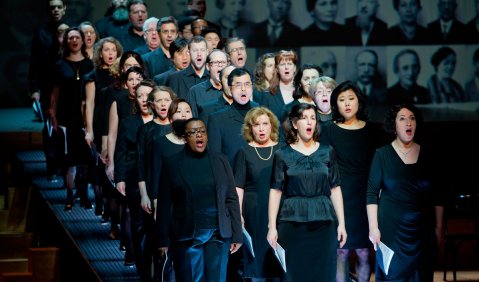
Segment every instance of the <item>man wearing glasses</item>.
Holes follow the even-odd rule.
[[[225,154],[228,158],[231,165],[233,165],[235,155],[240,148],[247,144],[242,135],[242,126],[246,115],[249,110],[254,107],[259,106],[256,102],[251,101],[253,89],[253,85],[250,72],[244,68],[237,68],[232,71],[228,77],[228,84],[230,88],[233,99],[233,103],[227,108],[211,114],[208,119],[208,127],[209,145],[210,149]]]
[[[145,74],[149,77],[153,77],[170,69],[173,65],[169,51],[170,45],[178,36],[178,25],[176,19],[172,17],[162,17],[157,23],[157,28],[155,27],[159,36],[160,42],[159,48],[151,52],[142,55],[145,67]],[[155,33],[152,30],[151,33]]]
[[[242,38],[236,37],[232,37],[234,38],[228,38],[225,45],[225,50],[229,56],[230,58],[230,63],[236,67],[239,68],[244,68],[246,67],[247,57],[246,46],[245,42]]]
[[[155,50],[160,47],[160,41],[159,34],[157,30],[157,24],[159,20],[158,18],[154,17],[150,17],[144,22],[143,27],[143,37],[146,43],[134,49],[134,51],[142,55]]]
[[[122,44],[124,51],[128,51],[133,50],[138,47],[144,44],[143,31],[143,25],[146,20],[148,16],[147,4],[141,0],[133,0],[128,2],[128,17],[130,24],[127,30],[124,30],[124,33],[116,37]]]
[[[227,54],[223,51],[218,49],[214,49],[207,57],[206,66],[209,71],[210,75],[210,79],[200,83],[191,87],[186,99],[190,104],[192,109],[192,113],[194,117],[198,117],[204,105],[212,101],[216,101],[222,94],[222,87],[220,77],[220,73],[222,69],[228,65],[228,59]]]
[[[246,68],[237,68],[232,70],[228,78],[228,84],[230,88],[233,99],[233,103],[225,108],[209,115],[207,132],[208,130],[209,146],[210,150],[222,153],[226,155],[231,166],[233,166],[235,156],[240,148],[247,145],[246,141],[242,136],[242,128],[245,116],[251,108],[259,106],[256,102],[252,101],[253,85],[251,73]],[[227,281],[236,281],[241,278],[240,272],[241,264],[241,255],[237,253],[231,256],[228,262]]]

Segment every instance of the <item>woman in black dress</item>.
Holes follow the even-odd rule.
[[[169,108],[173,100],[176,99],[176,95],[171,88],[164,86],[156,86],[152,92],[148,96],[148,104],[154,116],[153,120],[142,125],[139,127],[137,135],[137,163],[139,186],[140,191],[143,196],[147,195],[147,189],[152,171],[150,171],[153,160],[153,152],[156,140],[165,135],[171,132],[171,127],[170,120],[168,117]],[[149,204],[150,200],[143,197],[141,203],[142,207]],[[147,213],[151,213],[151,210],[146,210],[143,208]]]
[[[117,142],[119,124],[126,118],[132,115],[136,106],[135,88],[144,78],[143,69],[138,66],[131,66],[120,75],[120,86],[115,86],[108,89],[112,91],[107,95],[111,96],[111,100],[110,107],[107,106],[109,117],[107,120],[108,125],[107,150],[107,155],[102,157],[106,163],[106,174],[110,181],[112,186],[107,196],[109,199],[109,205],[111,213],[111,227],[110,238],[114,240],[119,237],[118,224],[123,225],[125,224],[123,219],[127,216],[123,216],[126,212],[126,204],[124,200],[124,196],[116,189],[114,174],[115,154]],[[123,227],[121,237],[120,249],[125,250],[125,229]],[[129,60],[132,64],[137,60],[132,57],[124,61],[126,65]]]
[[[312,105],[303,103],[294,106],[288,116],[288,120],[284,124],[286,128],[286,140],[289,145],[283,147],[275,153],[273,163],[273,172],[269,200],[267,241],[276,250],[278,242],[286,251],[286,269],[285,278],[289,281],[336,281],[336,249],[343,246],[346,242],[347,236],[344,221],[343,203],[340,185],[339,170],[335,152],[331,146],[319,144],[319,124],[316,120],[316,108]],[[279,201],[284,200],[281,206]]]
[[[137,145],[137,133],[140,126],[152,120],[153,118],[147,103],[148,94],[153,91],[156,85],[153,80],[143,80],[135,87],[136,101],[135,114],[123,119],[119,126],[117,144],[115,151],[115,181],[117,190],[126,197],[126,201],[128,208],[126,214],[122,214],[122,231],[130,232],[132,247],[132,254],[128,245],[131,242],[126,241],[125,265],[132,264],[134,254],[134,261],[136,265],[138,274],[143,277],[144,272],[141,256],[141,240],[140,236],[141,218],[140,195],[138,184],[138,175],[136,159]]]
[[[190,105],[184,98],[177,98],[172,101],[168,110],[168,119],[170,122],[171,132],[165,135],[158,136],[152,140],[147,151],[146,155],[150,156],[150,160],[145,166],[145,189],[140,184],[141,206],[144,212],[143,224],[145,232],[148,232],[145,242],[146,246],[154,260],[154,277],[166,279],[166,281],[171,281],[174,276],[174,272],[171,267],[171,260],[167,261],[167,265],[163,265],[164,261],[162,261],[157,257],[158,253],[156,251],[154,237],[155,224],[154,219],[156,217],[157,197],[162,161],[165,158],[178,153],[184,149],[185,140],[184,137],[184,122],[192,117],[192,110]]]
[[[322,128],[321,137],[322,144],[331,145],[336,151],[341,179],[341,187],[344,203],[345,225],[348,232],[348,242],[337,251],[338,257],[337,281],[348,281],[350,270],[349,266],[350,252],[354,251],[357,259],[355,269],[356,277],[359,282],[369,282],[370,274],[369,251],[371,245],[368,239],[368,226],[366,208],[366,198],[367,182],[371,160],[377,146],[375,128],[368,120],[366,96],[357,88],[356,84],[350,81],[346,81],[336,86],[331,95],[331,109],[333,122],[327,124]]]
[[[147,180],[145,193],[142,193],[142,207],[145,212],[152,213],[156,208],[157,196],[161,169],[162,159],[175,154],[183,150],[185,142],[184,135],[184,121],[193,117],[191,106],[184,98],[177,98],[172,101],[168,110],[168,118],[170,122],[171,130],[168,134],[160,136],[153,141],[150,152],[151,156],[151,161],[150,166],[145,168],[147,174],[146,178]]]
[[[161,185],[158,192],[157,225],[157,241],[161,254],[171,254],[177,282],[202,281],[226,281],[226,272],[229,254],[237,251],[242,244],[241,215],[232,170],[225,155],[207,149],[207,131],[204,122],[193,117],[185,123],[185,138],[186,142],[184,150],[164,160],[160,181]]]
[[[420,125],[420,113],[415,106],[408,104],[393,105],[387,113],[383,125],[386,132],[396,137],[392,142],[376,150],[373,158],[369,175],[367,195],[367,211],[369,223],[369,238],[376,250],[381,242],[394,251],[388,272],[379,264],[380,260],[376,258],[376,269],[375,275],[376,281],[433,281],[434,263],[437,256],[437,244],[442,238],[442,218],[444,207],[444,198],[437,181],[440,174],[435,163],[433,155],[415,141],[416,130]]]
[[[62,46],[62,58],[58,60],[55,66],[53,84],[54,86],[51,95],[51,104],[50,113],[52,124],[54,130],[63,132],[66,141],[64,150],[65,154],[63,161],[64,181],[67,191],[65,210],[71,210],[73,206],[73,188],[75,185],[81,197],[81,201],[85,208],[91,208],[91,203],[89,203],[87,194],[88,180],[87,176],[88,166],[91,162],[93,157],[91,152],[85,140],[81,95],[84,82],[84,76],[93,69],[93,64],[86,52],[84,41],[84,34],[77,28],[70,28],[65,31]]]
[[[136,159],[138,178],[138,185],[140,196],[138,203],[134,203],[142,207],[139,211],[138,225],[142,227],[137,231],[142,243],[141,248],[141,252],[142,262],[147,266],[151,266],[153,260],[154,248],[154,220],[151,200],[147,192],[153,170],[151,172],[152,164],[155,161],[153,153],[156,139],[157,140],[171,131],[171,125],[168,116],[169,107],[176,96],[172,89],[166,86],[155,86],[148,96],[147,102],[154,117],[153,120],[141,125],[138,129],[136,140],[137,146]],[[151,279],[153,275],[151,267],[145,267],[143,277]]]
[[[123,51],[120,42],[110,36],[102,39],[97,43],[93,58],[95,69],[85,76],[85,116],[86,130],[85,139],[90,147],[100,154],[94,157],[94,162],[91,168],[93,176],[92,182],[95,193],[95,215],[102,215],[103,212],[102,187],[107,187],[109,184],[105,174],[105,169],[104,160],[98,162],[99,156],[106,156],[107,146],[107,132],[104,127],[104,119],[108,117],[104,110],[106,106],[107,96],[106,89],[113,83],[115,78],[111,70],[112,66],[117,62],[117,58],[121,57]]]
[[[242,224],[252,238],[254,254],[254,258],[251,252],[245,245],[243,248],[244,278],[277,278],[281,277],[281,269],[269,246],[266,236],[268,231],[267,227],[268,215],[268,202],[273,159],[274,152],[279,148],[278,142],[279,134],[279,122],[275,115],[268,109],[264,107],[255,107],[248,112],[245,117],[245,121],[242,128],[243,137],[249,144],[240,149],[236,155],[233,169],[235,177],[236,189],[238,194],[242,216]]]

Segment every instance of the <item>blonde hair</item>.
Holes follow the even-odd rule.
[[[248,142],[254,141],[253,133],[252,132],[252,128],[258,118],[262,115],[267,115],[270,121],[271,125],[271,132],[270,139],[275,142],[277,142],[279,138],[279,121],[275,114],[272,111],[265,107],[255,107],[249,110],[244,119],[244,122],[242,128],[242,134],[244,139]]]

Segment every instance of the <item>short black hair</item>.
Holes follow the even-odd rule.
[[[250,78],[252,81],[252,77],[251,74],[249,70],[245,68],[236,68],[229,74],[228,79],[228,85],[231,86],[234,78],[237,77],[238,77],[248,74]]]
[[[178,32],[179,27],[178,26],[178,22],[175,17],[171,16],[166,16],[168,17],[163,17],[158,20],[157,24],[157,28],[158,32],[160,30],[162,25],[164,24],[173,23],[175,26]]]
[[[175,53],[183,51],[187,46],[188,48],[188,41],[185,39],[179,37],[172,42],[171,43],[169,49],[169,53],[171,58],[173,58]]]

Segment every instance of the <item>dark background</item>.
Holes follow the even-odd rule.
[[[47,20],[46,8],[46,0],[9,0],[0,2],[0,33],[3,38],[0,47],[0,108],[19,107],[31,107],[31,102],[28,97],[28,89],[27,78],[32,36],[36,27]],[[365,48],[372,48],[379,54],[379,74],[390,86],[397,81],[397,77],[392,71],[392,59],[397,52],[406,48],[411,48],[417,51],[421,60],[421,72],[418,80],[419,84],[425,86],[427,80],[434,72],[433,68],[429,61],[432,53],[441,46],[435,45],[429,46],[382,46],[362,47],[358,46],[350,47],[343,46],[313,47],[305,47],[297,49],[300,59],[298,66],[304,62],[317,63],[319,53],[329,50],[336,55],[338,66],[336,80],[340,82],[348,79],[355,80],[355,73],[353,59],[358,52]],[[426,106],[425,121],[450,121],[479,120],[479,102],[468,102],[470,103],[430,105]],[[67,9],[66,16],[73,22],[79,22],[83,20],[89,20],[95,23],[104,13],[110,4],[110,0],[66,0]],[[474,71],[472,63],[472,55],[479,45],[450,45],[457,53],[457,64],[454,79],[463,85],[467,81],[473,77]],[[246,0],[244,18],[254,22],[259,22],[267,18],[267,8],[266,0]],[[306,0],[292,0],[292,5],[290,11],[290,18],[292,22],[303,28],[312,23],[312,19],[306,10]],[[437,18],[437,0],[423,0],[419,21],[423,26]],[[475,16],[475,9],[474,0],[459,0],[456,12],[457,18],[463,22],[467,22]],[[379,10],[377,15],[391,26],[397,23],[398,17],[392,6],[392,0],[381,0]],[[163,17],[170,14],[167,0],[147,0],[149,16]],[[352,16],[356,13],[356,0],[339,0],[339,11],[336,21],[343,24],[345,18]],[[206,18],[214,22],[219,16],[219,11],[215,5],[215,0],[206,0],[207,6]],[[257,57],[265,52],[273,50],[248,48],[248,67],[253,68]],[[381,108],[371,110],[372,118],[376,120],[381,120],[384,112]]]

